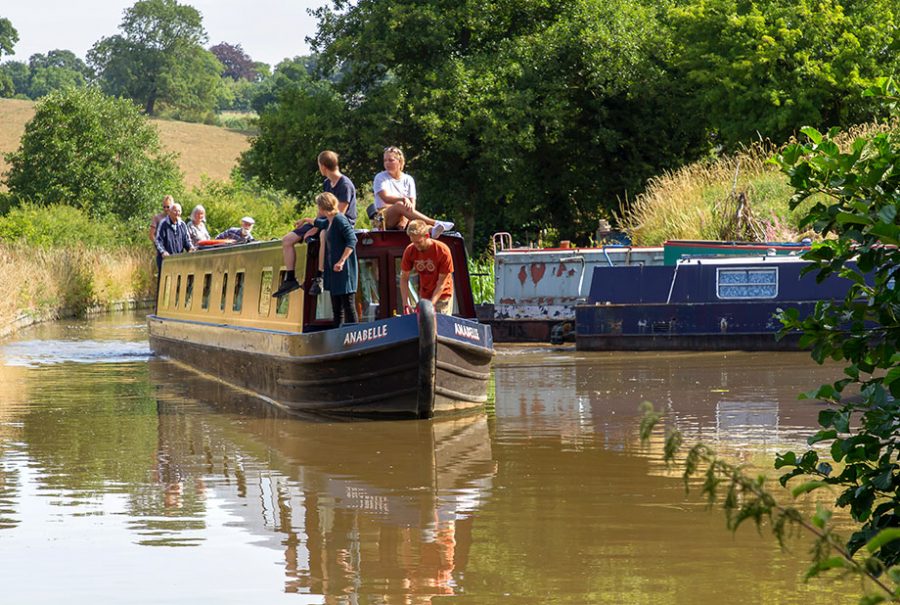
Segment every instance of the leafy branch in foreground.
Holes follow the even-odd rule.
[[[789,308],[781,314],[782,334],[801,331],[801,346],[811,347],[812,358],[820,364],[829,359],[845,363],[842,378],[803,395],[830,404],[817,417],[821,430],[808,439],[808,446],[819,445],[801,453],[790,451],[778,455],[774,467],[785,471],[780,480],[783,487],[796,478],[804,481],[791,490],[795,497],[828,486],[839,490],[834,506],[847,509],[855,530],[845,543],[827,527],[832,512],[822,507],[808,522],[794,509],[777,504],[764,488],[764,478],[747,478],[740,468],[722,461],[704,445],[694,446],[685,457],[686,478],[705,469],[704,491],[712,503],[722,490],[729,525],[733,530],[746,520],[770,521],[775,535],[782,543],[787,527],[801,527],[816,536],[808,578],[833,568],[870,579],[878,589],[861,597],[861,604],[900,600],[900,382],[900,289],[900,158],[900,88],[888,77],[867,93],[881,99],[889,118],[882,132],[856,139],[847,152],[836,145],[837,130],[824,134],[812,128],[801,129],[807,140],[790,145],[772,160],[789,178],[795,192],[790,202],[792,210],[811,199],[817,200],[799,226],[812,228],[824,239],[803,256],[820,281],[835,273],[851,282],[844,300],[820,301],[808,318]],[[666,460],[673,460],[680,438],[671,433],[666,440]],[[650,430],[661,418],[650,416],[641,425]],[[820,459],[830,453],[830,461]]]
[[[805,575],[808,580],[827,570],[841,570],[845,575],[856,576],[874,585],[876,591],[867,591],[860,600],[860,605],[868,605],[888,601],[900,601],[900,567],[887,569],[875,553],[881,546],[898,537],[895,530],[885,530],[867,544],[866,555],[856,554],[847,549],[843,540],[828,524],[832,515],[831,511],[820,505],[809,519],[797,508],[780,504],[766,488],[764,475],[750,476],[742,465],[737,465],[719,457],[713,449],[702,443],[696,443],[681,456],[684,444],[683,434],[669,425],[665,429],[663,458],[668,467],[681,466],[686,491],[690,490],[691,478],[702,476],[701,492],[705,497],[710,508],[720,502],[726,516],[728,530],[735,531],[746,521],[752,521],[760,532],[766,523],[782,548],[786,546],[785,538],[805,531],[815,539],[811,549],[812,562]],[[640,433],[641,442],[646,444],[665,416],[646,401],[642,406]],[[791,495],[798,497],[815,489],[817,482],[808,482],[794,488]]]

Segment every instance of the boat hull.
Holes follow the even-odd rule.
[[[783,325],[774,316],[779,310],[796,307],[801,317],[811,314],[816,303],[807,301],[801,302],[766,302],[662,303],[581,305],[576,308],[576,349],[582,350],[798,350],[799,334],[792,334],[778,340],[775,335]]]
[[[176,320],[149,316],[150,348],[158,355],[180,362],[232,385],[252,391],[287,409],[328,414],[374,417],[403,417],[418,418],[482,407],[486,401],[493,347],[490,328],[472,321],[434,314],[429,304],[417,314],[306,334],[247,328],[193,321]]]

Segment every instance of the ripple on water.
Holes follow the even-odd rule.
[[[147,360],[151,355],[148,342],[135,342],[112,340],[29,340],[10,343],[0,348],[0,357],[4,365],[18,367],[36,367],[66,363],[117,363]]]

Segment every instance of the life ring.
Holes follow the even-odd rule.
[[[197,242],[197,247],[204,247],[221,245],[233,243],[232,240],[224,239],[210,239],[208,240],[201,240]]]

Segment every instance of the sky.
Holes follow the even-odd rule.
[[[328,0],[178,0],[182,4],[188,4],[200,11],[209,39],[207,47],[223,42],[241,45],[244,51],[255,61],[262,61],[273,66],[285,58],[309,53],[305,38],[315,33],[316,21],[306,10],[326,4]],[[117,34],[124,11],[134,4],[135,0],[1,0],[0,5],[0,17],[9,19],[20,36],[14,48],[15,55],[4,55],[2,60],[14,60],[26,62],[31,55],[57,49],[70,50],[83,59],[91,46],[103,37]]]

